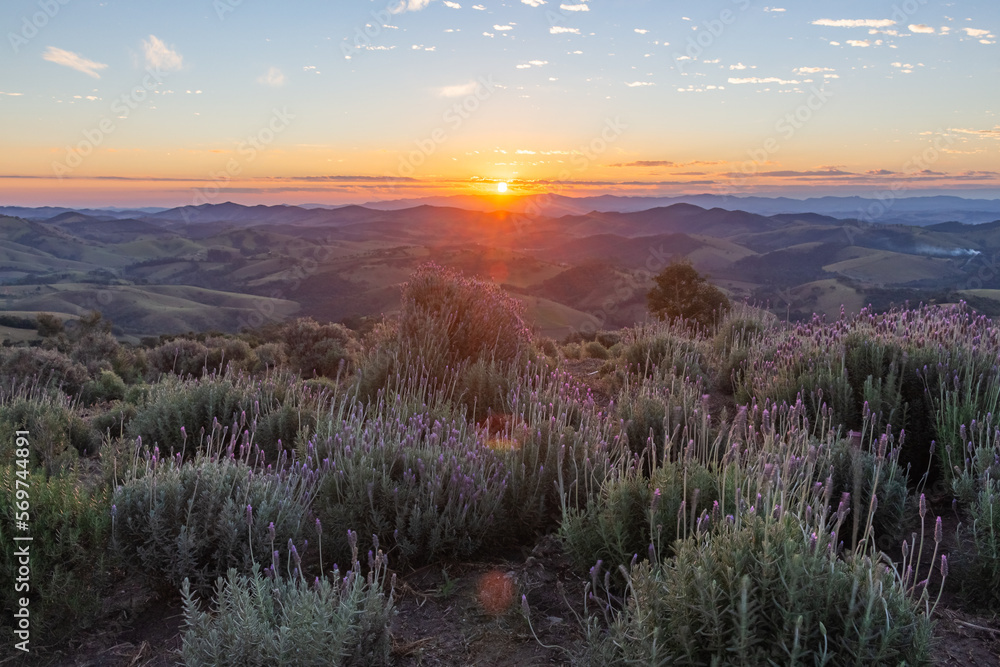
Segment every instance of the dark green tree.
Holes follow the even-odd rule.
[[[678,318],[704,326],[709,326],[713,324],[717,315],[728,310],[730,306],[729,300],[722,291],[710,283],[687,260],[673,261],[654,278],[655,286],[647,293],[647,302],[649,311],[662,320],[672,320]]]

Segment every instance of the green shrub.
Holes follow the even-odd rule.
[[[585,357],[605,360],[609,358],[610,356],[607,349],[599,341],[593,341],[586,344],[583,349]]]
[[[718,480],[712,472],[694,461],[684,465],[668,463],[654,471],[650,479],[635,475],[609,480],[602,489],[600,495],[589,502],[585,511],[572,511],[564,517],[560,532],[568,554],[580,570],[585,570],[599,560],[611,569],[618,589],[626,583],[620,576],[618,566],[628,566],[634,558],[646,559],[650,552],[665,554],[677,538],[684,537],[685,526],[693,526],[703,510],[711,510],[714,502],[719,498]]]
[[[18,348],[0,348],[0,386],[11,388],[30,380],[35,380],[38,384],[45,385],[50,383],[60,387],[69,394],[76,394],[89,378],[86,367],[58,351],[39,348]]]
[[[604,664],[682,664],[801,665],[805,664],[870,665],[929,664],[930,621],[917,610],[887,566],[859,556],[850,561],[838,560],[828,535],[809,536],[789,512],[777,518],[756,514],[745,517],[743,523],[722,522],[710,533],[701,533],[677,544],[675,557],[657,563],[641,562],[631,569],[627,607],[616,616],[609,636],[594,641],[594,654]]]
[[[507,294],[495,283],[465,277],[460,273],[430,263],[420,266],[403,288],[399,332],[402,349],[420,358],[432,369],[454,366],[464,361],[484,360],[505,363],[512,362],[526,352],[531,339],[529,330],[523,318],[523,304]]]
[[[636,330],[632,337],[625,339],[623,357],[629,370],[640,374],[651,375],[657,368],[674,369],[678,376],[701,374],[703,354],[699,344],[688,337],[668,331],[649,331]]]
[[[97,379],[92,380],[85,384],[81,391],[81,401],[88,405],[102,402],[120,400],[124,399],[126,391],[126,384],[113,370],[103,370]]]
[[[207,369],[211,353],[208,347],[199,341],[187,339],[177,339],[162,344],[146,352],[149,370],[155,377],[165,373],[170,373],[185,377],[189,376],[200,377]]]
[[[243,573],[250,572],[255,558],[267,560],[272,551],[303,539],[311,528],[306,501],[312,491],[311,482],[292,470],[282,475],[257,471],[241,461],[225,457],[217,459],[200,456],[193,462],[179,465],[172,459],[159,462],[154,454],[145,475],[131,478],[114,492],[114,541],[117,552],[125,563],[157,584],[178,589],[187,578],[197,590],[205,590],[232,567]]]
[[[987,478],[982,485],[974,501],[968,509],[967,526],[960,536],[957,572],[965,595],[970,602],[993,610],[1000,609],[1000,483],[997,479]]]
[[[460,368],[455,390],[458,400],[466,407],[468,418],[475,422],[479,422],[489,413],[506,413],[506,401],[512,385],[511,374],[494,362],[478,360],[473,363],[464,365]]]
[[[248,410],[252,413],[255,400],[259,400],[252,388],[234,382],[228,378],[209,377],[201,380],[179,381],[171,378],[153,386],[145,400],[129,423],[126,431],[131,438],[142,437],[144,442],[157,445],[165,452],[180,451],[186,447],[192,455],[202,441],[202,431],[206,435],[228,428],[232,430],[234,422],[246,424],[246,419],[240,419]]]
[[[401,400],[379,406],[366,418],[361,404],[342,405],[319,423],[316,448],[305,453],[315,461],[328,460],[319,472],[321,478],[313,506],[326,534],[342,535],[353,529],[365,538],[373,535],[408,564],[423,564],[446,558],[466,558],[478,552],[488,540],[504,528],[505,516],[502,510],[507,473],[498,456],[484,447],[465,421],[440,422],[426,413],[410,414]],[[344,563],[350,554],[335,553],[332,559]]]
[[[50,475],[69,467],[78,459],[78,455],[96,452],[100,442],[98,434],[93,432],[70,404],[67,398],[59,392],[55,394],[21,394],[0,403],[0,464],[11,463],[14,457],[15,431],[28,431],[30,435],[30,465],[34,468],[42,468]]]
[[[261,372],[280,367],[288,363],[288,358],[285,349],[284,344],[280,342],[270,342],[257,346],[252,350],[256,358],[256,364],[252,370],[255,372]]]
[[[837,500],[845,493],[851,494],[850,531],[845,530],[843,538],[850,546],[862,536],[865,528],[863,522],[868,513],[873,491],[877,498],[877,505],[872,521],[876,543],[887,552],[905,537],[906,522],[905,518],[908,496],[906,475],[893,458],[887,460],[878,458],[872,453],[850,445],[847,440],[840,440],[830,451],[830,468],[821,472],[823,477],[832,472],[832,499]]]
[[[8,626],[19,597],[29,597],[32,645],[62,640],[74,631],[92,624],[100,614],[104,589],[108,579],[106,554],[111,524],[107,492],[102,490],[90,491],[74,473],[59,477],[48,477],[41,471],[26,473],[24,468],[4,464],[0,469],[0,530],[0,570],[12,574],[0,593],[4,632],[9,636]],[[15,590],[13,578],[19,566],[15,550],[24,544],[13,539],[18,533],[14,531],[17,510],[15,488],[16,480],[27,485],[30,520],[30,594]]]
[[[249,577],[230,570],[225,581],[220,577],[215,586],[214,614],[201,611],[187,580],[183,587],[185,625],[180,656],[187,667],[299,665],[372,666],[390,664],[391,638],[388,625],[392,615],[392,588],[385,594],[385,560],[380,551],[375,559],[374,568],[364,577],[355,551],[353,568],[343,575],[337,569],[309,584],[300,576],[285,577],[271,569],[263,578],[255,567]]]
[[[359,345],[352,332],[341,324],[320,324],[310,318],[300,318],[283,326],[280,334],[291,368],[306,378],[321,376],[333,378],[352,367],[355,363]]]
[[[708,282],[706,278],[698,273],[687,260],[673,262],[661,271],[654,279],[654,286],[647,295],[647,301],[650,312],[662,320],[680,319],[704,327],[712,326],[730,307],[730,301],[721,290]]]

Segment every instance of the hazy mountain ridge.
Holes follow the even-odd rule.
[[[132,210],[133,217],[110,216],[99,210],[36,209],[26,218],[0,217],[0,235],[6,241],[0,255],[0,310],[19,312],[50,310],[76,316],[97,308],[117,323],[120,332],[137,335],[164,333],[162,327],[204,329],[217,308],[219,329],[232,329],[279,317],[304,314],[331,321],[390,312],[398,306],[398,287],[417,266],[430,260],[500,282],[524,300],[541,331],[554,336],[582,326],[625,326],[642,317],[649,279],[672,259],[683,255],[735,298],[770,302],[785,315],[809,315],[814,310],[838,313],[841,302],[854,305],[870,300],[970,298],[979,307],[1000,312],[1000,277],[982,269],[1000,249],[1000,212],[992,223],[972,225],[956,221],[928,226],[870,225],[817,213],[757,213],[678,202],[636,211],[595,211],[541,215],[425,204],[395,211],[356,206],[320,208],[210,204],[148,212]]]

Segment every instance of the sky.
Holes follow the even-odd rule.
[[[0,9],[3,39],[0,49],[0,206],[169,206],[210,203],[335,204],[454,194],[494,193],[506,183],[508,195],[554,192],[572,196],[604,194],[663,196],[701,193],[778,196],[948,194],[1000,198],[1000,4],[993,0],[938,2],[931,0],[801,1],[770,5],[752,0],[335,0],[7,0]]]

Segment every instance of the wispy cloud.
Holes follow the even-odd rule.
[[[948,132],[952,132],[961,134],[972,135],[987,138],[1000,139],[1000,124],[992,129],[984,130],[979,130],[964,128],[949,128]]]
[[[550,26],[550,34],[575,34],[579,35],[581,31],[577,28],[572,28],[560,26]]]
[[[633,82],[626,82],[625,85],[629,87],[636,87],[653,86],[656,84],[652,82],[640,81],[635,81]]]
[[[795,85],[801,82],[797,80],[786,80],[775,77],[763,77],[765,78],[756,77],[736,78],[731,77],[727,80],[731,84],[761,84],[774,83],[782,85]]]
[[[620,163],[609,165],[612,167],[640,167],[644,168],[655,167],[668,167],[676,165],[673,161],[663,160],[640,160],[627,163]]]
[[[409,11],[418,11],[423,9],[430,4],[430,0],[402,0],[399,4],[393,7],[389,8],[390,13],[397,14]]]
[[[43,54],[43,59],[48,61],[74,69],[94,78],[100,78],[99,71],[108,68],[107,64],[95,62],[84,57],[76,53],[55,47],[49,46]]]
[[[832,27],[855,27],[884,28],[897,24],[894,20],[888,19],[819,19],[812,22],[813,25]]]
[[[183,58],[177,51],[170,48],[161,40],[154,35],[150,35],[148,40],[143,40],[143,47],[147,65],[155,69],[167,71],[178,70],[182,68],[183,64]]]
[[[450,1],[451,0],[444,0],[443,4],[448,7],[454,9],[461,9],[461,5],[459,3]]]
[[[439,90],[439,94],[444,97],[462,97],[473,94],[477,91],[481,84],[477,81],[470,81],[469,83],[447,86],[443,87]]]
[[[923,24],[911,24],[907,27],[911,32],[919,34],[933,34],[936,32],[934,28],[930,26]]]
[[[589,7],[585,4],[561,4],[560,9],[564,11],[574,11],[572,12],[581,11],[589,11]]]
[[[281,87],[286,81],[286,77],[282,71],[279,68],[272,66],[263,74],[257,78],[257,82],[266,85],[274,87]]]
[[[847,40],[847,44],[854,47],[862,47],[862,48],[871,46],[871,40]]]
[[[522,3],[536,8],[547,3],[545,0],[521,0]]]

